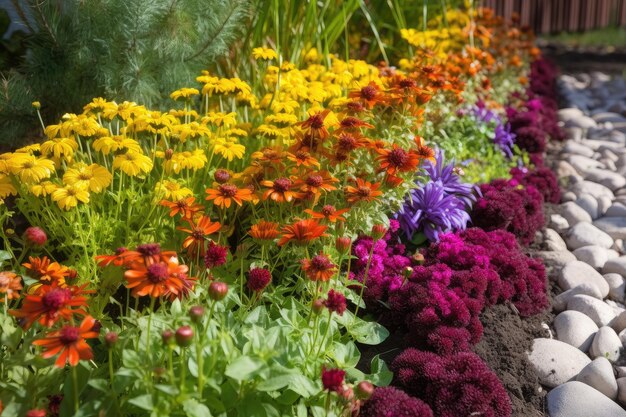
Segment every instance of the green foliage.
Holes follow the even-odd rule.
[[[230,46],[242,35],[251,14],[251,5],[249,0],[93,0],[87,1],[73,0],[62,2],[27,0],[26,5],[36,24],[36,31],[27,40],[28,53],[22,66],[5,77],[0,105],[0,144],[19,138],[35,127],[36,119],[26,104],[36,100],[41,102],[45,119],[55,120],[65,112],[78,112],[83,104],[98,95],[111,99],[136,101],[152,107],[161,107],[170,92],[179,87],[193,83],[197,74],[228,54]]]

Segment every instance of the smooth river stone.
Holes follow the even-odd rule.
[[[591,266],[586,263],[577,260],[566,264],[560,272],[558,283],[563,290],[568,290],[584,283],[590,283],[596,286],[600,292],[602,299],[608,296],[610,288],[607,282],[602,275]]]
[[[548,387],[555,387],[575,378],[584,367],[588,365],[591,361],[587,355],[576,348],[568,344],[558,340],[543,338],[538,338],[533,341],[532,349],[529,354],[529,359],[538,376],[540,383]]]
[[[550,391],[547,396],[547,410],[550,417],[626,417],[626,411],[611,399],[594,388],[588,385],[578,381],[572,381],[564,384]]]
[[[608,325],[617,315],[617,314],[612,307],[602,301],[587,295],[576,295],[571,297],[567,305],[567,309],[578,311],[586,315],[590,318],[600,327]]]
[[[577,311],[570,310],[559,313],[555,318],[553,323],[556,333],[557,339],[570,345],[586,353],[591,346],[595,334],[599,328],[591,319],[584,314]]]

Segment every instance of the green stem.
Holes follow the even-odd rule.
[[[154,307],[156,299],[155,297],[151,297],[151,300],[149,310],[150,308],[147,327],[146,354],[147,358],[150,363],[151,363],[151,354],[150,350],[151,346],[151,326],[153,314]]]
[[[362,302],[363,298],[364,289],[366,285],[372,258],[374,249],[376,243],[376,239],[372,241],[372,246],[370,250],[365,270],[361,288],[359,296],[359,301],[356,307],[354,315],[355,319],[356,320],[358,316],[359,307]]]
[[[72,365],[71,369],[73,386],[74,400],[74,405],[75,413],[78,413],[79,407],[79,400],[78,387],[77,380],[76,367]]]
[[[315,357],[317,358],[320,355],[322,348],[326,342],[326,338],[327,339],[329,335],[332,322],[332,311],[329,311],[329,318],[327,328],[323,337],[321,341],[320,340],[320,345],[318,349]]]

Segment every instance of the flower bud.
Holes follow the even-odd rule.
[[[28,245],[33,246],[40,247],[44,245],[47,240],[47,236],[45,232],[42,228],[38,227],[30,227],[26,229],[24,235],[24,239]]]
[[[338,252],[342,254],[346,254],[349,250],[352,242],[350,238],[346,236],[342,236],[344,237],[339,237],[336,239],[335,246]]]
[[[377,224],[372,227],[372,229],[371,234],[374,240],[376,240],[380,239],[386,235],[387,229],[385,225],[383,224]]]
[[[171,160],[173,156],[174,152],[173,149],[169,148],[165,150],[164,154],[165,160]]]
[[[325,300],[319,298],[312,302],[312,309],[315,314],[319,314],[324,310],[325,306]]]
[[[41,107],[41,103],[39,101],[35,101],[31,103],[33,108],[38,109],[42,108]]]
[[[182,347],[186,347],[190,345],[193,339],[194,334],[193,330],[190,326],[186,325],[181,327],[176,331],[175,336],[176,342],[178,346]]]
[[[164,345],[168,345],[171,344],[174,338],[174,333],[172,330],[166,329],[161,334],[162,340]]]
[[[361,381],[355,388],[356,394],[358,398],[367,400],[368,399],[373,395],[375,388],[373,384],[371,382],[367,381]]]
[[[414,261],[419,265],[420,265],[424,264],[425,260],[424,255],[418,252],[416,252],[412,257],[413,261]]]
[[[217,301],[223,300],[226,296],[228,292],[228,286],[226,283],[218,281],[213,281],[210,285],[208,291],[209,296],[212,300]]]
[[[409,279],[412,275],[414,270],[413,269],[412,267],[408,266],[403,269],[403,275],[405,279]]]
[[[117,333],[115,332],[107,332],[104,337],[105,344],[109,350],[110,349],[113,348],[118,341],[119,337]]]
[[[189,315],[192,322],[196,324],[200,322],[202,317],[204,314],[204,308],[201,306],[192,306],[189,311]]]
[[[214,178],[216,182],[220,183],[218,184],[223,184],[229,181],[231,177],[230,173],[227,171],[223,169],[217,169],[214,174]]]

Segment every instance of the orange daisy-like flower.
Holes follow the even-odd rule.
[[[270,189],[264,191],[263,198],[265,200],[270,199],[277,202],[291,202],[293,199],[298,197],[297,193],[291,190],[293,183],[290,179],[282,177],[272,181],[267,180],[261,181],[261,185]]]
[[[173,202],[166,200],[162,200],[159,204],[169,209],[169,216],[173,217],[178,214],[182,214],[183,218],[188,219],[192,219],[195,214],[203,210],[203,206],[199,204],[194,204],[195,200],[195,197],[191,196],[186,198],[178,200],[177,202]]]
[[[65,280],[69,275],[69,268],[60,264],[57,262],[52,262],[45,256],[41,257],[29,257],[29,262],[21,264],[28,270],[28,275],[32,278],[51,283],[56,282],[58,286],[62,287],[66,286]]]
[[[343,221],[347,220],[343,217],[341,215],[349,211],[349,209],[343,209],[337,210],[334,206],[330,205],[324,205],[320,212],[316,212],[310,209],[303,210],[309,214],[315,219],[325,219],[333,223],[339,221]]]
[[[275,239],[279,234],[278,228],[280,224],[276,223],[262,220],[257,223],[251,226],[249,234],[253,239],[262,240],[267,240],[267,241]]]
[[[319,161],[315,158],[307,151],[302,148],[294,153],[287,153],[287,159],[295,163],[297,167],[302,166],[306,167],[310,167],[314,166],[318,168],[320,167]]]
[[[418,155],[412,151],[407,151],[403,149],[396,144],[393,144],[392,149],[377,149],[376,151],[380,156],[376,159],[382,164],[377,172],[385,171],[390,175],[394,175],[398,172],[406,172],[415,171],[418,165],[420,159]]]
[[[359,101],[365,105],[368,109],[372,109],[376,104],[385,104],[387,101],[386,97],[384,93],[381,89],[376,83],[372,81],[366,86],[360,89],[361,90],[351,91],[347,97],[355,99]]]
[[[206,249],[205,242],[208,236],[217,232],[220,230],[222,225],[218,222],[212,222],[209,216],[201,216],[196,225],[190,222],[191,228],[178,227],[177,229],[185,232],[189,234],[183,242],[183,249],[186,249],[189,256],[204,256]]]
[[[252,190],[248,188],[238,188],[235,184],[225,183],[217,186],[217,189],[207,189],[205,190],[208,195],[205,200],[213,200],[214,204],[222,208],[230,208],[232,201],[241,206],[243,201],[250,201],[254,199]]]
[[[267,147],[269,148],[264,148],[259,151],[253,152],[251,156],[252,160],[256,161],[261,164],[264,165],[276,167],[282,167],[284,157],[283,152],[279,149],[271,148]]]
[[[97,320],[90,316],[86,316],[81,323],[79,327],[66,326],[57,331],[50,332],[45,338],[34,341],[32,345],[41,346],[45,349],[41,356],[46,359],[59,354],[59,355],[54,365],[62,369],[68,361],[71,366],[76,366],[80,360],[90,360],[94,357],[92,351],[85,339],[98,338],[98,332],[93,330]]]
[[[312,136],[319,139],[324,140],[329,136],[329,132],[325,124],[326,117],[330,114],[330,110],[327,109],[320,112],[314,114],[309,117],[306,121],[298,123],[304,130]]]
[[[186,289],[189,285],[188,281],[194,281],[187,276],[189,268],[185,265],[180,265],[177,257],[162,256],[160,261],[147,265],[138,264],[132,269],[125,271],[124,275],[127,281],[126,287],[130,289],[133,297],[148,296],[156,298],[163,296],[172,297],[182,296]]]
[[[336,130],[342,132],[347,131],[354,132],[361,128],[365,128],[370,129],[374,128],[374,125],[373,125],[353,116],[348,116],[340,121],[340,127]]]
[[[4,302],[6,297],[7,301],[8,300],[16,299],[20,297],[20,292],[23,288],[20,277],[14,273],[9,271],[0,271],[0,302]]]
[[[121,247],[115,250],[115,254],[109,255],[99,255],[95,256],[95,261],[96,259],[98,267],[104,267],[108,266],[112,264],[116,266],[122,266],[124,263],[124,259],[121,255],[128,251],[125,247]]]
[[[338,135],[333,147],[334,147],[335,152],[342,154],[347,154],[358,148],[364,147],[367,143],[364,137],[357,133],[344,132]]]
[[[26,295],[20,309],[16,310],[10,310],[9,313],[19,319],[22,327],[26,330],[31,327],[33,323],[38,322],[42,325],[48,327],[52,327],[55,323],[61,319],[69,321],[76,315],[86,316],[88,312],[82,307],[87,307],[88,299],[83,295],[95,292],[85,290],[86,284],[79,287],[73,286],[66,288],[62,288],[52,285],[44,285],[39,288],[37,294],[33,295]]]
[[[317,255],[316,255],[310,259],[305,259],[301,260],[301,266],[307,277],[314,281],[329,281],[336,272],[336,265],[330,260],[328,256],[321,252]]]
[[[303,193],[309,193],[318,194],[322,191],[332,191],[338,189],[332,184],[339,182],[339,180],[331,176],[328,171],[320,171],[318,172],[311,172],[302,179],[298,179],[295,184],[298,186]]]
[[[161,256],[176,256],[176,252],[172,251],[162,251],[159,243],[147,243],[138,245],[134,251],[128,250],[123,251],[119,256],[121,259],[123,265],[128,268],[133,267],[136,263],[147,265],[157,262],[161,259]],[[120,248],[119,251],[126,248]]]
[[[381,184],[378,182],[373,184],[360,178],[356,178],[358,179],[354,180],[355,186],[345,186],[345,192],[347,201],[352,204],[362,201],[372,202],[373,201],[383,194],[383,192],[378,190]]]
[[[435,150],[427,146],[422,146],[417,149],[417,154],[419,158],[428,160],[436,164]]]
[[[284,226],[282,229],[282,236],[278,243],[280,247],[291,241],[299,245],[306,245],[315,239],[324,236],[329,236],[325,233],[327,226],[319,224],[317,220],[313,219],[307,219],[298,221],[291,225]]]

